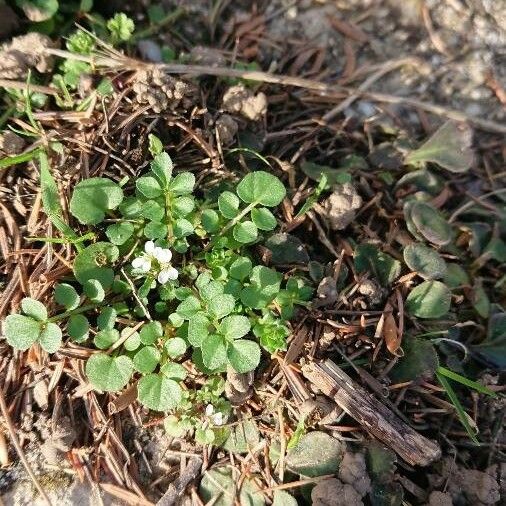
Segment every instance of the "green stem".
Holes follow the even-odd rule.
[[[90,304],[79,307],[73,310],[66,311],[58,314],[47,319],[47,321],[51,322],[55,322],[63,320],[69,317],[74,315],[83,313],[90,310],[100,307],[107,303],[96,303],[94,304]]]

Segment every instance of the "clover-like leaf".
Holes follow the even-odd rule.
[[[62,341],[62,332],[59,326],[53,322],[49,322],[45,324],[45,325],[39,337],[39,341],[42,348],[48,353],[54,353],[60,348]]]
[[[415,287],[409,294],[406,300],[406,308],[409,313],[420,318],[438,318],[448,313],[451,303],[451,292],[445,284],[439,281],[432,280],[428,280]]]
[[[245,419],[232,427],[229,435],[223,445],[224,449],[230,452],[241,454],[247,453],[259,444],[261,439],[260,433],[257,425],[254,420],[249,419]]]
[[[158,221],[152,221],[145,225],[143,232],[146,238],[153,240],[160,239],[164,238],[167,234],[167,225]]]
[[[192,212],[195,207],[195,201],[193,197],[189,196],[181,196],[174,199],[173,206],[173,212],[179,216],[185,216]]]
[[[209,332],[209,321],[204,312],[198,312],[189,318],[188,325],[188,331],[187,338],[190,344],[195,347],[200,347],[204,339],[208,336]]]
[[[411,243],[404,248],[403,254],[405,262],[410,269],[417,272],[423,279],[437,279],[443,277],[446,271],[446,264],[444,260],[435,250],[420,243]]]
[[[109,240],[114,244],[119,246],[124,244],[134,233],[134,225],[130,222],[119,222],[111,225],[107,227],[106,231],[106,235]]]
[[[151,168],[153,171],[153,165],[158,155],[162,153],[163,149],[163,145],[160,139],[154,134],[150,133],[148,136],[148,148],[151,155],[154,159],[151,163]],[[162,163],[160,164],[163,168],[163,172],[170,167],[165,167],[165,161],[162,157]],[[172,167],[169,168],[172,169]]]
[[[192,295],[190,295],[177,306],[176,312],[183,317],[187,319],[192,316],[196,314],[197,312],[201,310],[201,306],[200,302],[198,298]]]
[[[247,244],[253,242],[257,239],[258,235],[258,230],[256,225],[252,221],[246,220],[247,221],[237,223],[233,229],[233,235],[234,239],[241,243]]]
[[[161,366],[160,371],[161,374],[170,379],[177,381],[184,381],[187,375],[187,371],[181,364],[174,362],[167,361],[166,363]]]
[[[227,358],[227,349],[226,344],[222,336],[214,334],[212,334],[203,339],[201,346],[202,358],[205,366],[212,370],[219,369],[226,364]]]
[[[102,302],[105,297],[105,291],[101,283],[96,279],[88,279],[83,285],[83,290],[86,296],[93,302]]]
[[[456,289],[463,286],[470,285],[470,279],[467,273],[459,264],[455,263],[449,263],[446,267],[445,273],[443,278],[443,282],[451,289]]]
[[[213,233],[218,231],[220,227],[220,219],[218,214],[215,210],[211,209],[207,209],[202,212],[201,219],[201,223],[203,228],[209,233]]]
[[[199,290],[199,294],[200,294],[203,300],[209,303],[216,297],[224,293],[224,289],[225,287],[223,283],[219,281],[212,280],[208,283],[203,285]]]
[[[94,339],[94,343],[97,348],[102,349],[107,349],[119,339],[120,335],[119,331],[116,329],[105,329],[100,331],[95,335]]]
[[[221,321],[220,326],[220,332],[228,339],[237,339],[242,337],[248,333],[251,329],[251,325],[249,320],[246,316],[242,315],[231,315],[226,317]]]
[[[47,320],[48,316],[47,310],[44,304],[32,298],[27,297],[22,299],[21,304],[21,308],[23,313],[27,316],[39,321],[43,321]]]
[[[148,175],[140,177],[136,180],[136,187],[139,192],[145,197],[149,199],[155,198],[160,196],[163,192],[162,188],[159,181],[153,176]]]
[[[147,219],[151,221],[159,223],[165,215],[165,208],[155,200],[148,200],[142,204],[141,215]]]
[[[180,218],[176,220],[173,228],[174,236],[178,238],[186,237],[192,234],[194,230],[193,226],[190,221],[184,218]]]
[[[234,310],[235,304],[235,300],[233,296],[229,294],[220,294],[213,298],[208,304],[208,309],[210,313],[214,318],[219,319],[223,318],[229,314]]]
[[[124,348],[128,351],[134,351],[138,349],[141,343],[140,335],[137,331],[133,331],[133,329],[129,327],[125,327],[121,332],[121,339],[128,335],[125,340],[123,344]]]
[[[182,195],[192,193],[195,183],[195,177],[193,173],[187,172],[183,172],[176,175],[170,184],[170,189],[173,194],[178,195]]]
[[[97,325],[100,330],[109,329],[114,328],[117,316],[117,311],[112,307],[106,307],[102,308],[98,317],[97,318]]]
[[[4,325],[4,331],[6,339],[9,345],[16,349],[24,351],[31,347],[38,339],[42,328],[40,322],[31,317],[18,314],[13,314],[6,317]]]
[[[149,374],[153,372],[160,361],[161,355],[160,351],[156,347],[152,346],[145,346],[140,349],[133,357],[133,363],[136,370],[141,373],[145,374]]]
[[[72,310],[79,306],[80,302],[80,297],[79,295],[73,286],[66,283],[60,283],[55,286],[54,296],[57,303],[64,306],[66,310]]]
[[[400,275],[401,267],[401,263],[389,255],[378,249],[375,245],[368,243],[363,243],[358,245],[354,253],[354,261],[355,267],[360,274],[368,271],[372,273],[383,285],[390,284]]]
[[[70,337],[77,343],[81,343],[87,340],[89,336],[89,321],[85,316],[80,314],[76,314],[71,316],[68,321],[67,327],[67,331]]]
[[[175,337],[167,340],[164,346],[170,358],[177,358],[185,354],[187,347],[186,343],[183,339],[179,337]],[[188,338],[189,342],[191,340]]]
[[[238,257],[232,263],[229,268],[229,273],[232,278],[242,281],[251,273],[252,268],[252,264],[251,260],[247,257]]]
[[[91,355],[86,364],[85,370],[89,380],[93,387],[102,391],[119,391],[128,383],[132,375],[134,369],[132,360],[128,357],[124,355],[120,355],[116,357],[112,357],[104,353],[99,353]]]
[[[120,186],[108,178],[95,177],[81,181],[75,186],[70,203],[70,211],[82,224],[95,225],[101,222],[104,218],[107,211],[112,210],[119,206],[123,199],[123,192]]]
[[[57,13],[59,6],[58,0],[16,0],[17,6],[22,9],[29,20],[33,22],[42,22],[48,20]]]
[[[232,219],[236,217],[239,211],[240,201],[238,197],[233,193],[229,191],[225,191],[219,195],[218,200],[218,206],[221,213],[224,217],[228,219]]]
[[[168,188],[172,177],[173,163],[168,153],[162,151],[155,155],[153,160],[151,161],[150,166],[151,170],[156,176],[164,189]]]
[[[139,380],[137,387],[138,389],[138,399],[147,408],[157,411],[167,411],[176,408],[181,401],[182,397],[182,392],[181,388],[177,382],[162,375],[158,374],[148,374]]]
[[[268,231],[273,230],[277,226],[277,222],[275,217],[269,209],[263,207],[252,209],[251,214],[251,218],[254,224],[261,230]]]
[[[433,344],[427,340],[410,337],[403,340],[402,347],[404,354],[389,373],[390,378],[395,382],[404,382],[419,379],[430,379],[433,375],[439,365],[438,356]]]
[[[268,207],[277,206],[284,198],[286,194],[286,190],[282,182],[275,176],[264,171],[255,171],[245,176],[240,182],[237,187],[237,194],[245,203],[261,204]]]
[[[143,344],[148,345],[154,344],[157,340],[163,336],[163,327],[159,321],[153,321],[144,325],[141,329],[139,335],[140,335],[140,339]]]
[[[235,479],[233,473],[235,469],[231,466],[213,466],[205,472],[200,484],[199,491],[199,495],[205,503],[210,503],[216,506],[232,506],[236,503],[237,477]]]
[[[77,280],[83,285],[89,280],[92,279],[99,281],[103,288],[107,289],[111,287],[114,277],[114,271],[109,266],[118,259],[119,253],[117,246],[107,242],[97,242],[87,247],[77,255],[74,264],[74,274]]]
[[[428,203],[422,202],[415,202],[411,207],[410,214],[410,218],[419,233],[426,239],[436,245],[441,246],[447,245],[451,242],[453,234],[451,226],[441,213]]]
[[[239,339],[234,341],[228,346],[227,353],[228,362],[237,373],[245,373],[255,369],[258,365],[260,361],[261,353],[259,345],[253,341],[243,339]]]
[[[297,506],[298,504],[296,499],[292,495],[285,491],[281,490],[277,490],[274,492],[272,506]]]

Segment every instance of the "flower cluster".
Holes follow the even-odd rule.
[[[170,263],[172,256],[172,252],[167,248],[156,247],[153,241],[146,241],[144,248],[144,253],[132,261],[132,267],[139,273],[146,274],[150,272],[154,272],[160,284],[166,284],[167,282],[176,280],[178,276],[178,271]]]
[[[215,412],[215,408],[212,404],[208,404],[205,410],[205,414],[211,424],[215,426],[219,426],[224,425],[225,421],[226,421],[225,418],[224,413],[220,412]]]

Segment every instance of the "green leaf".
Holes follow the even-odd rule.
[[[237,186],[237,194],[245,203],[261,204],[268,207],[276,206],[284,199],[286,192],[284,185],[277,177],[264,171],[255,171],[245,176]]]
[[[370,272],[379,280],[382,285],[390,284],[400,275],[401,269],[401,263],[389,255],[378,249],[375,245],[368,243],[362,243],[357,246],[354,253],[354,264],[358,273]]]
[[[259,309],[266,307],[273,300],[280,290],[280,285],[282,277],[279,273],[274,270],[264,266],[255,266],[250,276],[251,285],[244,288],[241,292],[241,301],[248,307]]]
[[[151,163],[151,170],[156,173],[153,169],[153,164],[156,163],[162,167],[164,175],[169,169],[170,171],[169,178],[170,179],[172,171],[172,162],[169,156],[168,159],[170,160],[170,170],[166,160],[163,156],[161,160],[161,163],[156,161],[157,156],[163,152],[163,145],[160,139],[154,134],[150,133],[148,136],[148,140],[149,144],[148,148],[151,155],[154,159]]]
[[[194,210],[195,205],[195,201],[193,197],[189,196],[182,196],[175,199],[173,203],[173,209],[174,213],[180,216],[186,216]]]
[[[41,347],[48,353],[55,353],[60,348],[62,341],[62,332],[60,328],[56,323],[48,322],[45,326],[40,335],[39,340]]]
[[[123,344],[124,348],[128,351],[134,351],[138,349],[141,343],[140,336],[137,331],[132,332],[132,328],[126,327],[121,331],[121,335],[122,339],[126,334],[130,337],[127,337]]]
[[[410,214],[410,218],[419,233],[430,242],[438,246],[444,246],[451,242],[453,235],[452,227],[438,210],[429,204],[422,202],[415,202],[411,207]]]
[[[229,272],[230,276],[235,279],[242,281],[249,275],[252,269],[252,264],[251,260],[247,257],[239,257],[230,265]]]
[[[186,237],[192,234],[194,231],[193,225],[186,218],[180,218],[176,220],[173,228],[174,236],[178,238]]]
[[[74,264],[74,273],[77,280],[83,285],[90,279],[94,279],[100,282],[104,289],[110,289],[114,278],[114,271],[108,266],[118,259],[119,253],[117,246],[107,242],[98,242],[89,246],[79,253],[76,258]]]
[[[89,336],[89,324],[88,319],[84,316],[80,314],[76,314],[71,316],[68,321],[67,327],[67,331],[69,335],[74,341],[79,343],[83,342],[87,340]]]
[[[206,504],[211,504],[214,506],[234,506],[236,503],[235,499],[237,488],[237,478],[233,476],[234,469],[230,466],[214,466],[205,472],[199,487],[199,495]]]
[[[235,300],[233,296],[228,294],[221,294],[212,299],[208,304],[208,309],[210,313],[214,318],[219,319],[223,318],[229,314],[234,310],[235,304]]]
[[[138,399],[147,408],[157,411],[167,411],[176,408],[182,399],[182,391],[177,382],[162,375],[156,374],[148,374],[139,380],[138,385]]]
[[[96,279],[88,279],[83,285],[83,290],[86,296],[93,302],[102,302],[105,297],[105,292],[103,287],[101,283]]]
[[[298,504],[296,499],[291,495],[289,493],[282,490],[275,490],[274,493],[272,506],[297,506]]]
[[[187,375],[186,369],[180,364],[173,362],[167,362],[160,368],[160,372],[165,376],[170,379],[178,381],[184,381]]]
[[[345,451],[345,445],[325,432],[313,431],[302,436],[296,445],[287,452],[286,459],[286,465],[291,471],[303,476],[314,477],[332,474],[337,472]]]
[[[140,349],[133,357],[133,363],[136,370],[141,373],[145,374],[149,374],[153,372],[161,359],[161,355],[159,351],[156,347],[152,346],[145,346]]]
[[[16,0],[16,5],[23,10],[27,18],[31,21],[37,23],[48,20],[57,13],[59,6],[58,0]]]
[[[157,223],[161,221],[165,215],[165,208],[154,200],[148,200],[142,204],[142,208],[140,212],[142,216],[149,220]]]
[[[232,342],[227,349],[227,356],[229,363],[236,372],[241,373],[245,373],[255,369],[258,365],[260,361],[261,353],[259,345],[255,342],[249,340],[239,339]]]
[[[404,354],[397,363],[389,374],[392,381],[399,383],[419,379],[417,378],[428,379],[432,378],[439,364],[438,357],[432,342],[421,339],[410,337],[403,339],[402,347]]]
[[[133,235],[134,231],[134,225],[130,222],[119,222],[111,225],[107,227],[106,231],[106,235],[110,242],[116,245],[122,245]]]
[[[132,19],[131,19],[124,13],[116,13],[113,18],[109,19],[107,22],[107,28],[110,32],[114,43],[115,42],[126,41],[130,39],[135,28],[135,25]]]
[[[275,217],[269,209],[261,207],[252,209],[251,214],[251,218],[256,227],[261,230],[268,231],[272,230],[277,227],[277,222]]]
[[[258,230],[256,225],[251,221],[244,221],[236,224],[233,229],[233,235],[234,239],[241,243],[245,243],[245,244],[253,242],[257,239],[258,235]]]
[[[123,355],[112,357],[104,353],[99,353],[91,356],[87,361],[85,370],[89,380],[93,387],[102,391],[119,391],[128,383],[132,375],[134,369],[132,360],[128,357]]]
[[[198,298],[192,295],[190,295],[177,306],[176,312],[183,317],[187,319],[194,315],[201,310],[201,306],[200,302]]]
[[[47,310],[44,304],[34,299],[26,297],[22,299],[21,304],[21,308],[23,313],[27,316],[39,321],[46,321],[48,317]]]
[[[470,279],[468,275],[464,269],[459,265],[455,263],[448,264],[443,278],[443,282],[451,289],[456,289],[463,286],[470,285]]]
[[[200,288],[199,293],[204,301],[208,303],[212,301],[216,297],[222,295],[224,292],[224,285],[222,282],[213,280],[208,283],[204,285]]]
[[[27,316],[16,314],[6,316],[5,320],[4,331],[6,339],[9,345],[16,349],[24,351],[31,347],[38,339],[41,331],[41,323],[33,318]]]
[[[218,206],[221,213],[224,217],[228,219],[232,219],[236,217],[239,211],[240,200],[235,194],[229,191],[225,191],[219,195],[218,200]]]
[[[274,265],[284,264],[307,264],[310,259],[305,245],[298,237],[284,233],[278,233],[270,236],[265,243],[265,246],[272,252],[271,261]]]
[[[120,186],[108,178],[95,177],[84,180],[80,182],[75,186],[70,203],[70,211],[82,224],[95,225],[101,222],[104,218],[107,211],[117,208],[123,199],[123,192]]]
[[[119,209],[123,217],[130,219],[132,218],[136,218],[141,215],[147,203],[142,203],[140,199],[133,196],[129,196],[124,199],[119,206]]]
[[[409,294],[406,300],[406,308],[409,313],[420,318],[438,318],[443,316],[449,311],[451,303],[451,293],[447,286],[440,282],[434,280],[430,280],[422,283],[414,288]]]
[[[474,159],[474,154],[471,148],[472,138],[472,130],[468,125],[450,120],[445,123],[421,146],[416,150],[409,153],[406,157],[406,163],[411,164],[423,162],[433,162],[450,171],[455,173],[466,172],[471,166]]]
[[[105,329],[100,331],[95,335],[94,339],[94,343],[97,348],[102,349],[107,349],[119,339],[120,335],[119,331],[116,329]]]
[[[72,310],[78,307],[80,303],[80,297],[74,287],[68,284],[64,283],[60,283],[55,286],[54,296],[57,303],[64,306],[68,310]]]
[[[188,325],[188,334],[187,338],[191,345],[195,347],[200,347],[204,339],[208,336],[209,332],[209,321],[204,312],[198,312],[189,318]]]
[[[248,420],[246,419],[235,425],[232,428],[229,436],[223,445],[223,448],[227,451],[239,454],[243,453],[247,453],[257,446],[260,442],[261,439],[257,424],[252,420]]]
[[[114,328],[117,316],[117,311],[112,307],[106,307],[102,308],[98,317],[97,318],[97,325],[100,330],[110,329]]]
[[[226,344],[222,336],[213,334],[207,336],[202,342],[201,346],[202,352],[202,358],[205,366],[212,370],[219,369],[225,365],[227,360],[227,349]]]
[[[242,337],[250,331],[251,327],[249,319],[245,316],[241,315],[231,315],[226,317],[221,321],[220,326],[220,332],[228,339],[237,339]]]
[[[502,312],[494,313],[489,317],[487,336],[481,343],[473,346],[472,347],[473,352],[477,353],[479,357],[494,368],[502,370],[506,368],[506,313]]]
[[[444,260],[435,250],[420,243],[411,243],[404,248],[403,254],[405,262],[410,269],[417,272],[421,277],[427,280],[442,278],[446,272],[446,264]]]
[[[490,301],[486,291],[483,287],[482,280],[478,278],[476,279],[472,290],[472,303],[474,308],[479,315],[483,318],[488,318],[490,311]]]
[[[148,345],[154,344],[157,340],[163,336],[163,329],[162,324],[158,321],[153,321],[143,326],[140,331],[140,339],[143,344]]]
[[[220,227],[220,220],[219,216],[217,212],[211,209],[207,209],[202,212],[201,221],[202,226],[206,232],[211,233],[217,232]]]
[[[176,195],[182,195],[192,193],[195,183],[195,177],[192,173],[188,172],[182,172],[175,176],[170,185],[170,191]]]
[[[155,221],[151,221],[145,226],[143,231],[146,238],[153,240],[160,239],[164,238],[167,234],[167,226],[160,222]]]
[[[151,161],[150,166],[151,170],[156,176],[164,189],[168,188],[172,177],[173,163],[168,153],[164,152],[160,152],[155,155],[153,161]],[[163,149],[160,141],[157,138],[158,144],[158,149]],[[150,139],[150,146],[151,144],[151,137]]]
[[[317,164],[313,162],[307,161],[301,164],[301,168],[302,172],[312,179],[317,181],[321,180],[324,175],[327,179],[327,184],[330,186],[344,184],[351,181],[352,177],[349,171],[343,168],[333,168],[329,166]],[[363,169],[367,167],[367,163],[360,157],[361,163],[356,164],[355,166]]]
[[[177,358],[185,354],[187,347],[186,343],[183,339],[179,337],[175,337],[167,340],[164,345],[168,355],[172,358]],[[188,339],[192,345],[190,338]]]
[[[136,179],[136,187],[139,192],[144,196],[149,199],[158,197],[163,194],[163,189],[158,181],[155,177],[151,176],[144,176]]]

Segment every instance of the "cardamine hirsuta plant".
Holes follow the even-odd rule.
[[[303,277],[284,276],[272,268],[259,264],[250,248],[278,227],[273,211],[286,196],[285,187],[277,177],[264,171],[249,172],[235,187],[221,192],[217,198],[198,198],[194,195],[195,177],[190,171],[173,174],[172,162],[158,138],[150,135],[150,151],[153,157],[149,172],[134,180],[123,180],[119,184],[107,178],[95,177],[81,181],[75,186],[70,202],[70,211],[94,240],[91,244],[73,241],[77,251],[73,265],[73,276],[55,285],[51,315],[41,302],[28,298],[22,299],[20,313],[7,316],[4,323],[4,334],[9,344],[19,350],[26,350],[37,343],[48,353],[54,353],[68,341],[93,349],[84,369],[90,382],[97,391],[119,392],[132,382],[136,382],[139,401],[149,409],[167,413],[166,429],[175,436],[194,430],[199,442],[216,444],[226,436],[225,424],[232,408],[222,396],[225,380],[220,376],[230,368],[241,374],[257,369],[262,357],[286,349],[286,339],[290,332],[288,324],[296,304],[305,304],[313,293]],[[41,179],[46,180],[46,212],[53,219],[61,219],[47,201],[51,192],[57,189],[47,182],[51,177],[41,159]],[[189,377],[197,370],[207,378],[199,387]],[[65,223],[56,222],[64,235],[75,232]]]

